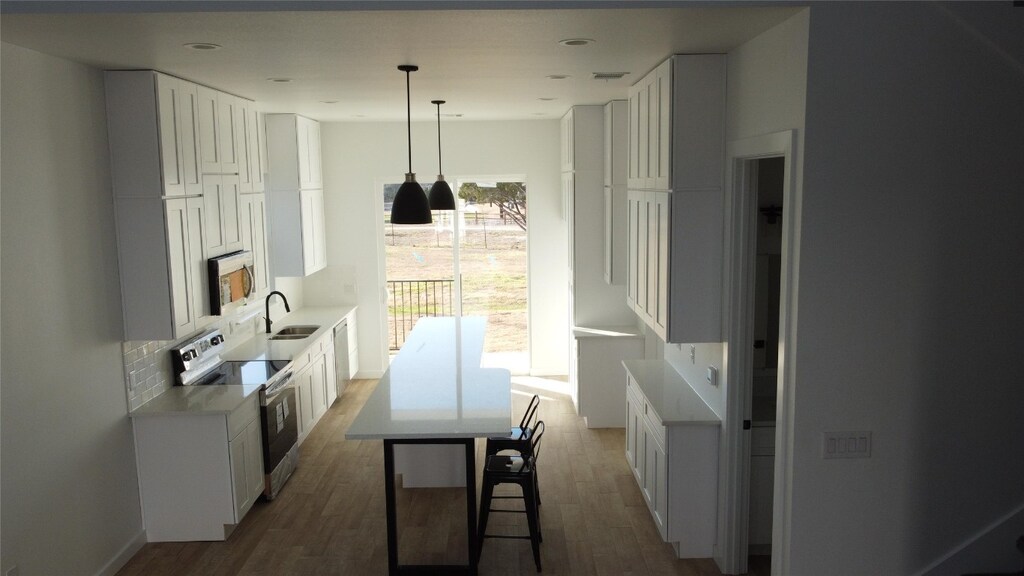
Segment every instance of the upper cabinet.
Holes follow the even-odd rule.
[[[626,188],[628,164],[628,101],[616,100],[607,103],[604,108],[604,215],[603,231],[604,266],[603,275],[604,281],[609,284],[624,284],[626,280],[627,218],[627,192]]]
[[[669,58],[633,86],[629,92],[629,164],[628,185],[630,189],[670,190],[718,188],[722,186],[724,162],[725,56],[718,54],[679,55]]]
[[[627,301],[634,311],[667,342],[717,342],[721,340],[722,239],[724,219],[723,186],[724,173],[725,55],[679,55],[669,58],[631,88],[629,102],[628,198],[627,215]]]
[[[326,233],[321,171],[320,136],[320,124],[314,120],[294,114],[268,114],[264,116],[266,127],[269,190],[267,196],[269,223],[273,239],[271,254],[272,265],[275,275],[292,277],[310,275],[326,267]]]
[[[560,124],[561,145],[560,154],[560,170],[563,172],[569,172],[575,170],[575,146],[574,123],[574,113],[572,108],[562,117]]]
[[[287,190],[318,189],[322,188],[320,139],[320,126],[317,121],[294,114],[268,114],[263,118],[266,125],[268,159],[269,185],[271,190]]]
[[[198,87],[200,141],[202,154],[202,172],[213,174],[239,174],[242,169],[249,170],[246,155],[247,146],[245,125],[247,121],[246,112],[253,103],[247,100],[203,86]]]

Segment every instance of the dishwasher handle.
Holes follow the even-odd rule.
[[[290,371],[276,381],[264,390],[264,405],[268,404],[276,398],[276,397],[290,388],[294,388],[295,384],[293,380],[293,373]]]

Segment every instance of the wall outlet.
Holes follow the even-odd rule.
[[[871,458],[871,431],[851,431],[849,432],[822,432],[822,459]]]
[[[695,361],[696,349],[695,345],[690,345],[690,354],[691,364],[695,364]]]
[[[717,376],[717,370],[714,366],[709,366],[707,370],[706,381],[709,385],[717,387],[718,383]]]

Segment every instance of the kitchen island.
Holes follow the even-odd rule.
[[[486,319],[478,317],[453,318],[445,317],[420,319],[346,433],[348,440],[383,439],[386,495],[389,574],[428,573],[432,570],[442,570],[448,573],[476,574],[478,539],[476,531],[476,485],[475,438],[508,435],[511,426],[510,411],[511,395],[510,374],[506,369],[480,368]],[[445,445],[462,445],[464,451],[467,516],[468,560],[465,566],[402,566],[398,564],[395,489],[395,447],[402,445]]]

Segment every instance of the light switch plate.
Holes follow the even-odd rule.
[[[871,458],[871,431],[848,431],[846,432],[822,432],[822,458],[829,459]]]

